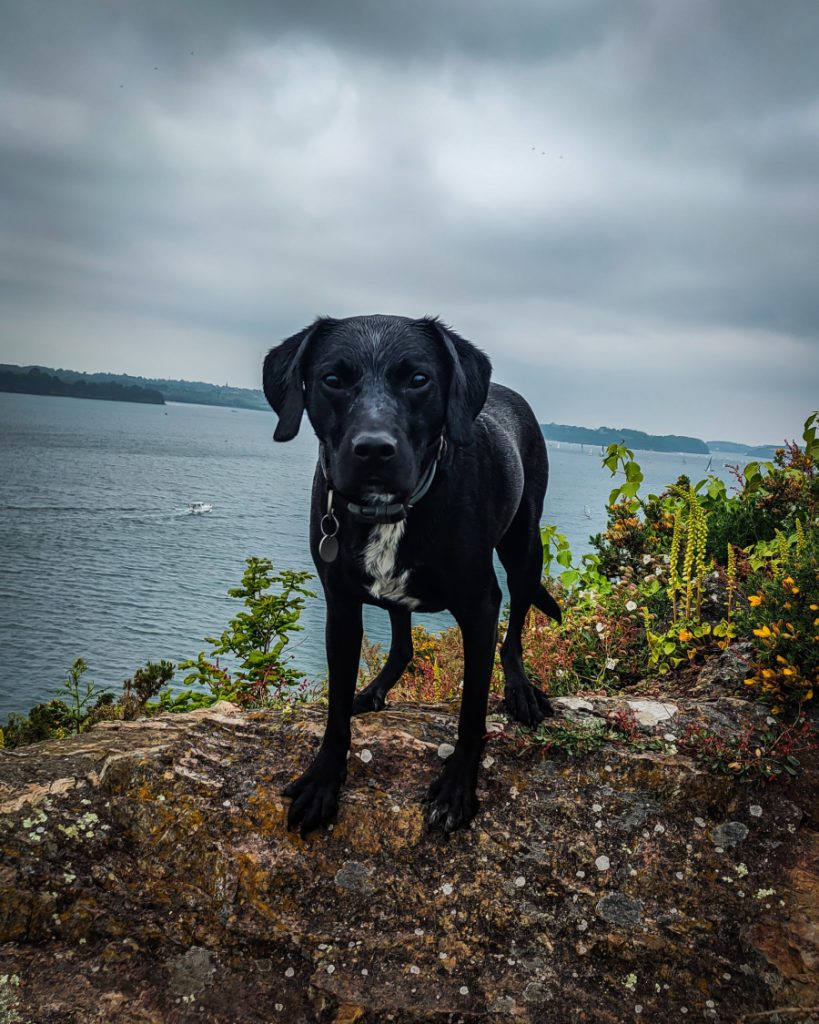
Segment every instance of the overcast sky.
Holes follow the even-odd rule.
[[[541,420],[767,443],[795,436],[819,399],[819,8],[818,0],[402,0],[225,0],[0,0],[0,361],[184,378],[258,387],[264,351],[320,314],[437,314],[490,354],[497,379],[523,391]]]

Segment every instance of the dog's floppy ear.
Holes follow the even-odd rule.
[[[304,408],[303,364],[309,345],[316,335],[330,321],[326,318],[320,318],[313,324],[283,341],[280,345],[270,350],[264,361],[263,370],[263,388],[265,396],[279,418],[274,434],[274,440],[284,442],[293,439],[298,433]]]
[[[452,374],[449,389],[445,432],[448,439],[455,445],[468,445],[472,438],[472,427],[475,419],[483,407],[487,397],[491,374],[491,361],[482,351],[434,318],[425,318],[423,322],[437,335],[444,347],[450,361]]]

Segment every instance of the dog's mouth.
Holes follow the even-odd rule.
[[[388,492],[374,488],[365,488],[361,496],[364,501],[374,503],[388,504],[396,501],[396,496],[393,492]]]
[[[390,504],[406,501],[417,486],[419,477],[413,460],[402,458],[390,459],[390,465],[356,466],[350,459],[342,458],[328,450],[325,475],[341,497],[357,504]]]
[[[405,500],[412,492],[413,488],[394,478],[389,478],[384,474],[353,475],[344,480],[344,474],[339,474],[340,478],[337,482],[339,491],[346,498],[358,503],[392,503]]]

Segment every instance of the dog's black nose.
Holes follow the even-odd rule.
[[[363,461],[386,461],[394,457],[397,451],[396,439],[384,432],[361,432],[353,438],[352,443],[354,455]]]

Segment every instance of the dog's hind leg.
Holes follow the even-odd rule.
[[[527,726],[533,726],[554,713],[546,695],[527,678],[523,665],[522,632],[526,616],[532,604],[554,617],[561,615],[558,606],[541,584],[543,556],[535,509],[526,504],[524,500],[512,524],[497,548],[500,559],[506,570],[510,601],[510,611],[507,631],[501,647],[501,661],[504,673],[504,705],[511,717]]]
[[[386,694],[398,682],[410,661],[413,654],[411,630],[411,615],[410,610],[395,608],[389,610],[391,626],[391,642],[389,654],[386,662],[378,674],[354,699],[352,711],[353,715],[374,711],[384,710]]]

